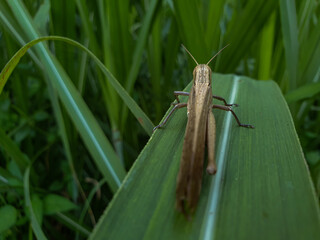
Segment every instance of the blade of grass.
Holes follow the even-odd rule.
[[[299,33],[299,43],[304,43],[304,41],[308,39],[310,30],[310,23],[312,23],[312,17],[315,15],[313,15],[316,8],[316,1],[314,0],[305,0],[301,1],[299,9],[297,9],[298,11],[298,17],[299,27],[298,25]]]
[[[157,15],[151,30],[151,36],[149,37],[148,60],[148,64],[150,71],[151,76],[150,81],[152,85],[153,98],[154,102],[154,106],[156,117],[156,123],[161,119],[161,84],[160,86],[161,81],[162,59],[161,49],[162,49],[161,42],[162,44],[162,39],[161,35],[162,31],[161,26],[162,28],[162,15],[161,10]]]
[[[193,0],[188,1],[188,4],[185,4],[185,1],[181,0],[173,1],[174,4],[175,16],[177,23],[179,32],[183,43],[188,49],[192,53],[199,63],[206,63],[210,57],[210,53],[207,48],[205,39],[204,38],[205,34],[204,33],[204,24],[202,24],[200,14],[202,9],[200,7],[199,1]]]
[[[52,103],[56,118],[58,123],[62,141],[66,154],[66,156],[69,166],[71,172],[74,180],[75,181],[80,192],[81,196],[83,200],[88,206],[88,212],[90,216],[92,224],[95,225],[96,221],[93,214],[90,204],[87,201],[87,199],[84,191],[79,180],[77,173],[75,169],[74,163],[73,159],[69,142],[69,138],[67,132],[65,122],[62,113],[60,105],[58,99],[58,97],[55,91],[53,91],[53,88],[49,88],[49,94],[51,95]],[[73,196],[74,201],[75,200],[76,196]]]
[[[238,66],[240,62],[247,54],[250,48],[256,40],[264,26],[267,21],[277,5],[279,1],[271,0],[266,2],[253,1],[249,1],[243,8],[240,13],[237,9],[233,9],[232,17],[228,25],[226,33],[223,39],[223,43],[229,43],[230,45],[223,53],[220,57],[220,61],[218,66],[216,66],[216,71],[221,72],[233,72]]]
[[[221,33],[220,26],[220,22],[224,12],[224,6],[226,1],[224,0],[218,0],[214,1],[209,1],[208,11],[208,16],[206,26],[206,43],[210,50],[219,49],[220,37]]]
[[[320,61],[320,23],[319,21],[315,27],[315,29],[310,35],[306,41],[304,41],[301,47],[300,66],[299,77],[301,85],[302,84],[307,82],[309,83],[319,81],[318,77],[317,76],[319,71]]]
[[[268,21],[268,22],[264,28],[261,35],[260,48],[259,66],[258,79],[264,80],[268,80],[271,79],[271,68],[273,48],[273,43],[274,41],[276,13],[274,12],[273,12]]]
[[[168,37],[164,51],[165,58],[164,65],[164,78],[163,80],[165,84],[162,86],[162,90],[164,94],[169,94],[167,93],[172,92],[172,88],[174,84],[173,82],[172,84],[172,78],[173,74],[176,64],[176,57],[180,47],[180,39],[177,33],[178,32],[178,28],[173,16],[171,16],[169,34],[168,32]],[[163,107],[163,109],[167,109],[165,108]]]
[[[287,72],[289,81],[289,89],[291,90],[296,88],[297,84],[297,73],[298,67],[299,49],[298,36],[298,32],[295,2],[288,0],[280,1],[280,12],[282,32],[283,40],[285,51],[285,55]]]
[[[9,11],[5,5],[4,3],[6,3],[4,1],[0,1],[0,9],[1,9],[0,13],[0,17],[1,25],[7,29],[8,31],[13,37],[20,45],[24,45],[26,44],[26,40],[25,42],[24,39],[25,36],[21,36],[21,34],[19,33],[23,32],[20,28],[20,26],[16,24],[14,20],[12,19],[8,13]],[[35,54],[33,50],[30,50],[29,54],[35,63],[40,67],[42,66],[41,63]]]
[[[290,103],[315,96],[316,94],[320,94],[320,82],[316,82],[318,83],[313,83],[301,86],[301,87],[296,89],[292,91],[287,93],[285,96],[287,102]]]
[[[128,73],[129,63],[131,59],[131,53],[132,39],[129,30],[130,14],[129,1],[125,0],[120,2],[115,0],[109,1],[99,1],[99,15],[101,22],[101,31],[103,35],[103,40],[102,45],[104,56],[103,56],[106,67],[111,68],[113,73],[120,83],[124,84],[126,78]],[[105,84],[107,92],[104,95],[109,98],[105,101],[109,114],[112,110],[113,116],[112,114],[113,121],[111,121],[112,134],[113,144],[122,162],[124,163],[123,152],[122,130],[123,130],[121,123],[121,115],[124,112],[121,112],[122,104],[118,96],[110,85],[108,79]]]
[[[132,54],[132,37],[130,36],[129,27],[128,25],[130,21],[129,0],[118,1],[116,0],[105,1],[105,13],[107,17],[106,21],[108,26],[109,34],[110,41],[109,42],[110,53],[112,56],[114,71],[116,76],[121,82],[124,86],[127,86],[125,82],[129,71]]]
[[[12,141],[0,128],[0,144],[2,148],[17,164],[18,165],[21,172],[22,174],[26,169],[26,168],[30,163],[29,159],[21,152],[14,141]]]
[[[84,89],[85,87],[86,67],[88,55],[86,52],[84,52],[81,54],[80,69],[78,84],[78,87],[77,87],[81,95],[83,95]],[[86,40],[84,44],[85,47],[88,48],[88,40]]]
[[[90,231],[89,231],[84,227],[79,224],[73,219],[62,213],[58,212],[56,215],[57,218],[66,225],[67,225],[72,229],[73,229],[78,232],[82,235],[86,237],[88,237],[90,235]]]
[[[40,224],[39,224],[32,207],[30,196],[29,178],[30,172],[30,165],[26,170],[24,176],[24,194],[26,205],[26,207],[28,210],[31,222],[32,229],[38,240],[39,239],[43,240],[47,239],[42,230]]]
[[[132,63],[129,72],[128,76],[125,82],[125,88],[129,94],[131,93],[134,86],[134,84],[138,75],[141,63],[145,45],[146,45],[147,39],[151,26],[152,20],[156,13],[156,8],[159,2],[161,1],[157,0],[151,0],[151,1],[143,21],[142,24],[133,54]],[[127,111],[126,107],[122,107],[122,126],[123,126],[127,118]],[[151,135],[151,132],[147,131],[148,134]]]
[[[139,35],[137,40],[137,44],[134,51],[133,56],[132,62],[129,73],[128,77],[125,84],[125,89],[130,93],[132,90],[133,86],[138,74],[142,59],[142,56],[147,39],[149,31],[151,26],[152,20],[155,14],[157,5],[160,1],[156,0],[152,0],[148,8],[148,10],[142,24],[142,28],[140,30]],[[124,116],[123,119],[125,118]]]
[[[69,17],[71,16],[75,16],[76,10],[75,1],[51,1],[51,12],[50,31],[51,35],[56,35],[68,37],[73,39],[77,37],[76,30],[78,26],[76,22],[76,17]],[[73,60],[78,57],[74,52],[69,50],[67,45],[59,43],[54,45],[55,55],[61,64],[66,69],[68,74],[73,81],[75,85],[78,85],[79,63]],[[41,35],[50,35],[46,32],[40,31]],[[43,21],[45,25],[48,21]],[[33,22],[36,23],[35,19]]]
[[[87,200],[84,207],[83,207],[82,211],[78,220],[79,223],[82,224],[86,213],[90,207],[90,204],[92,200],[97,193],[97,191],[101,189],[102,185],[106,183],[105,180],[100,180],[102,181],[98,182],[90,192],[88,196]]]
[[[119,120],[118,113],[119,105],[118,100],[116,94],[110,86],[109,83],[105,83],[105,79],[101,75],[98,69],[98,79],[102,90],[104,101],[107,107],[108,115],[110,119],[111,125],[113,129],[117,129]],[[75,0],[83,23],[83,27],[86,34],[89,40],[89,46],[92,51],[96,56],[101,57],[101,46],[99,46],[97,37],[95,35],[91,19],[89,15],[88,8],[86,1],[80,0]],[[112,60],[112,55],[109,47],[107,46],[110,44],[108,40],[105,36],[108,31],[108,25],[104,19],[105,6],[99,0],[99,4],[100,15],[102,23],[101,29],[103,36],[103,49],[104,55],[103,53],[105,64],[111,72],[115,71]]]
[[[122,1],[120,5],[126,5],[119,9],[119,1],[98,1],[99,17],[101,24],[101,29],[103,40],[101,45],[98,44],[97,34],[93,28],[92,19],[89,15],[89,3],[82,0],[77,0],[76,2],[83,22],[86,35],[89,36],[90,47],[94,53],[104,59],[105,66],[109,68],[116,75],[118,80],[123,83],[125,79],[123,79],[127,72],[126,68],[128,60],[129,53],[123,53],[121,47],[128,48],[131,44],[128,36],[129,28],[126,24],[126,21],[129,17],[129,12],[128,1]],[[102,89],[103,98],[108,114],[109,121],[110,121],[113,146],[123,165],[124,165],[123,152],[123,144],[121,132],[120,119],[121,102],[120,102],[119,97],[111,86],[108,80],[101,73],[101,71],[97,70],[97,74],[100,85]],[[123,44],[122,43],[123,38],[126,38],[127,42]],[[126,13],[119,14],[119,10],[121,12],[126,11]],[[115,29],[115,32],[111,33],[111,29]],[[116,27],[111,27],[113,23]],[[118,64],[120,59],[120,66]],[[123,34],[124,32],[128,35]]]
[[[95,54],[99,56],[99,50],[98,52],[99,47],[96,37],[94,36],[94,32],[93,27],[94,27],[90,21],[89,13],[88,12],[88,8],[85,1],[81,0],[76,0],[75,2],[77,5],[79,13],[83,22],[83,27],[87,37],[89,38],[89,45]]]
[[[46,27],[47,21],[46,21],[48,17],[50,12],[51,4],[49,0],[44,0],[42,4],[40,6],[34,17],[34,21],[37,25],[37,29],[39,29],[39,30],[42,34],[46,34]]]

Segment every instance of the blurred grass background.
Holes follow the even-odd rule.
[[[252,77],[260,81],[271,79],[278,83],[289,105],[318,196],[320,196],[320,45],[319,0],[290,1],[196,0],[185,1],[179,0],[145,0],[67,1],[33,0],[17,1],[0,1],[0,64],[1,70],[19,48],[31,40],[30,30],[24,27],[17,5],[30,15],[33,26],[41,36],[54,35],[65,36],[85,45],[98,57],[155,124],[159,122],[173,100],[173,91],[183,89],[192,79],[193,62],[179,46],[182,42],[200,63],[206,63],[214,53],[227,44],[231,44],[211,65],[213,71],[221,73],[233,73]],[[0,211],[8,213],[13,217],[0,231],[6,237],[19,238],[33,232],[25,206],[29,199],[23,196],[29,190],[34,213],[49,239],[81,238],[88,235],[116,190],[104,177],[103,172],[93,161],[95,157],[87,148],[74,123],[78,119],[73,119],[62,99],[58,97],[51,83],[51,77],[38,53],[31,48],[30,54],[23,58],[6,85],[0,97],[0,192]],[[128,170],[150,137],[131,113],[95,63],[86,53],[65,43],[50,41],[47,45],[79,92],[112,145],[122,169]],[[31,183],[30,189],[22,179],[28,175]],[[22,163],[33,163],[31,168],[21,168]],[[53,202],[61,204],[56,209]]]

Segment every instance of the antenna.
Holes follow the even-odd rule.
[[[222,50],[223,50],[228,46],[231,44],[228,44],[220,50],[210,59],[206,65],[208,65],[216,56],[220,54]]]
[[[181,44],[182,46],[186,51],[192,58],[195,62],[198,66],[199,64],[198,63],[193,56],[187,49],[183,44]]]

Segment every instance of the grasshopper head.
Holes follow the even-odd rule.
[[[193,74],[194,84],[200,83],[203,84],[208,84],[209,87],[211,84],[211,79],[212,71],[210,67],[209,68],[209,63],[225,48],[229,45],[230,44],[228,44],[220,50],[209,60],[207,64],[198,64],[198,63],[191,53],[186,49],[184,45],[182,45],[183,47],[189,55],[190,55],[197,65],[194,69]]]
[[[211,79],[212,71],[210,67],[208,65],[204,64],[198,64],[194,69],[193,74],[194,84],[199,84],[197,83],[203,84],[207,84],[209,87],[211,84]]]

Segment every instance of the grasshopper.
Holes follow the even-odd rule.
[[[207,143],[208,157],[207,173],[213,175],[217,172],[215,160],[215,136],[216,129],[215,118],[212,112],[213,108],[219,109],[231,112],[240,127],[255,128],[251,125],[247,124],[242,124],[235,113],[232,109],[233,106],[239,106],[236,104],[228,104],[224,98],[212,94],[211,81],[212,71],[208,64],[228,45],[223,48],[209,60],[207,64],[199,64],[188,50],[182,45],[187,52],[197,64],[193,71],[193,85],[190,92],[174,91],[174,95],[177,101],[172,109],[162,123],[155,127],[154,130],[163,126],[175,110],[185,107],[187,107],[188,118],[185,135],[179,173],[178,172],[176,191],[176,208],[186,216],[188,215],[188,212],[193,213],[196,207],[200,194],[202,179],[204,157],[205,143]],[[181,103],[179,99],[180,95],[185,96],[189,96],[187,103]],[[225,105],[218,105],[212,104],[212,98],[222,101]]]

